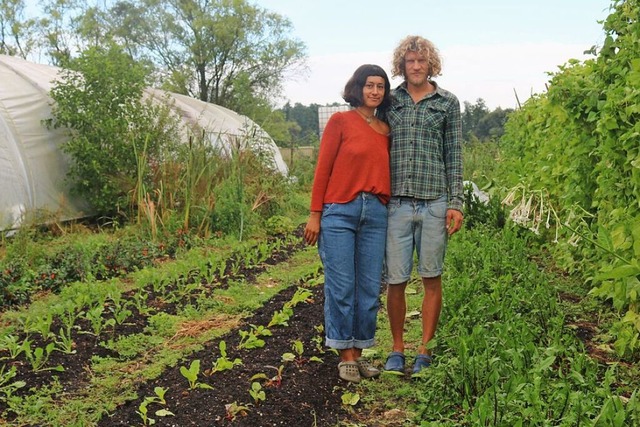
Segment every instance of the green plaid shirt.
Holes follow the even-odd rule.
[[[391,106],[386,112],[385,116],[391,128],[391,195],[397,197],[410,197],[428,200],[436,199],[444,195],[448,195],[448,208],[462,211],[463,203],[462,150],[461,115],[459,102],[456,96],[431,82],[437,89],[415,104],[406,89],[406,83],[401,84],[393,92],[394,100]]]

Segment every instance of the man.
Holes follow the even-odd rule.
[[[441,277],[448,237],[461,229],[463,217],[462,138],[460,105],[456,96],[440,87],[431,79],[441,73],[441,61],[438,51],[430,41],[418,36],[409,36],[402,41],[393,53],[392,76],[404,76],[404,82],[394,90],[394,101],[385,116],[391,128],[392,141],[390,154],[391,170],[391,200],[388,205],[388,228],[386,253],[387,307],[394,347],[385,362],[385,371],[402,375],[405,370],[404,340],[403,336],[406,308],[405,290],[413,268],[414,249],[418,256],[417,271],[422,280],[424,291],[422,306],[422,338],[413,367],[413,375],[419,376],[420,371],[431,365],[432,357],[428,344],[435,334],[442,304],[442,284]]]

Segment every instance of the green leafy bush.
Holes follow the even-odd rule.
[[[124,53],[121,48],[113,46],[109,48],[92,47],[82,53],[79,58],[70,60],[50,94],[54,101],[53,116],[47,123],[51,128],[69,128],[70,138],[62,148],[72,159],[68,174],[72,191],[87,200],[98,215],[112,216],[128,212],[132,190],[141,182],[149,184],[152,167],[141,168],[138,160],[143,158],[148,166],[156,165],[172,142],[175,142],[176,121],[169,116],[169,107],[141,100],[146,84],[147,70]],[[142,177],[138,175],[141,171],[146,174]]]

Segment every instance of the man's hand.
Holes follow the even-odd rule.
[[[462,226],[463,216],[462,212],[454,209],[448,209],[446,216],[446,223],[447,231],[450,236],[460,230]]]

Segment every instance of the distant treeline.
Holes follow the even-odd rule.
[[[499,139],[504,134],[504,125],[512,109],[503,109],[499,107],[492,111],[488,109],[484,100],[480,97],[474,105],[465,101],[463,105],[462,118],[462,128],[465,141],[472,141],[476,140],[483,141]],[[318,114],[319,104],[311,104],[307,106],[297,103],[292,106],[288,103],[279,110],[284,114],[286,121],[294,122],[298,125],[289,130],[292,135],[291,144],[286,148],[318,145],[319,139],[319,125]],[[287,145],[276,141],[280,146]],[[330,105],[340,105],[336,103]]]

